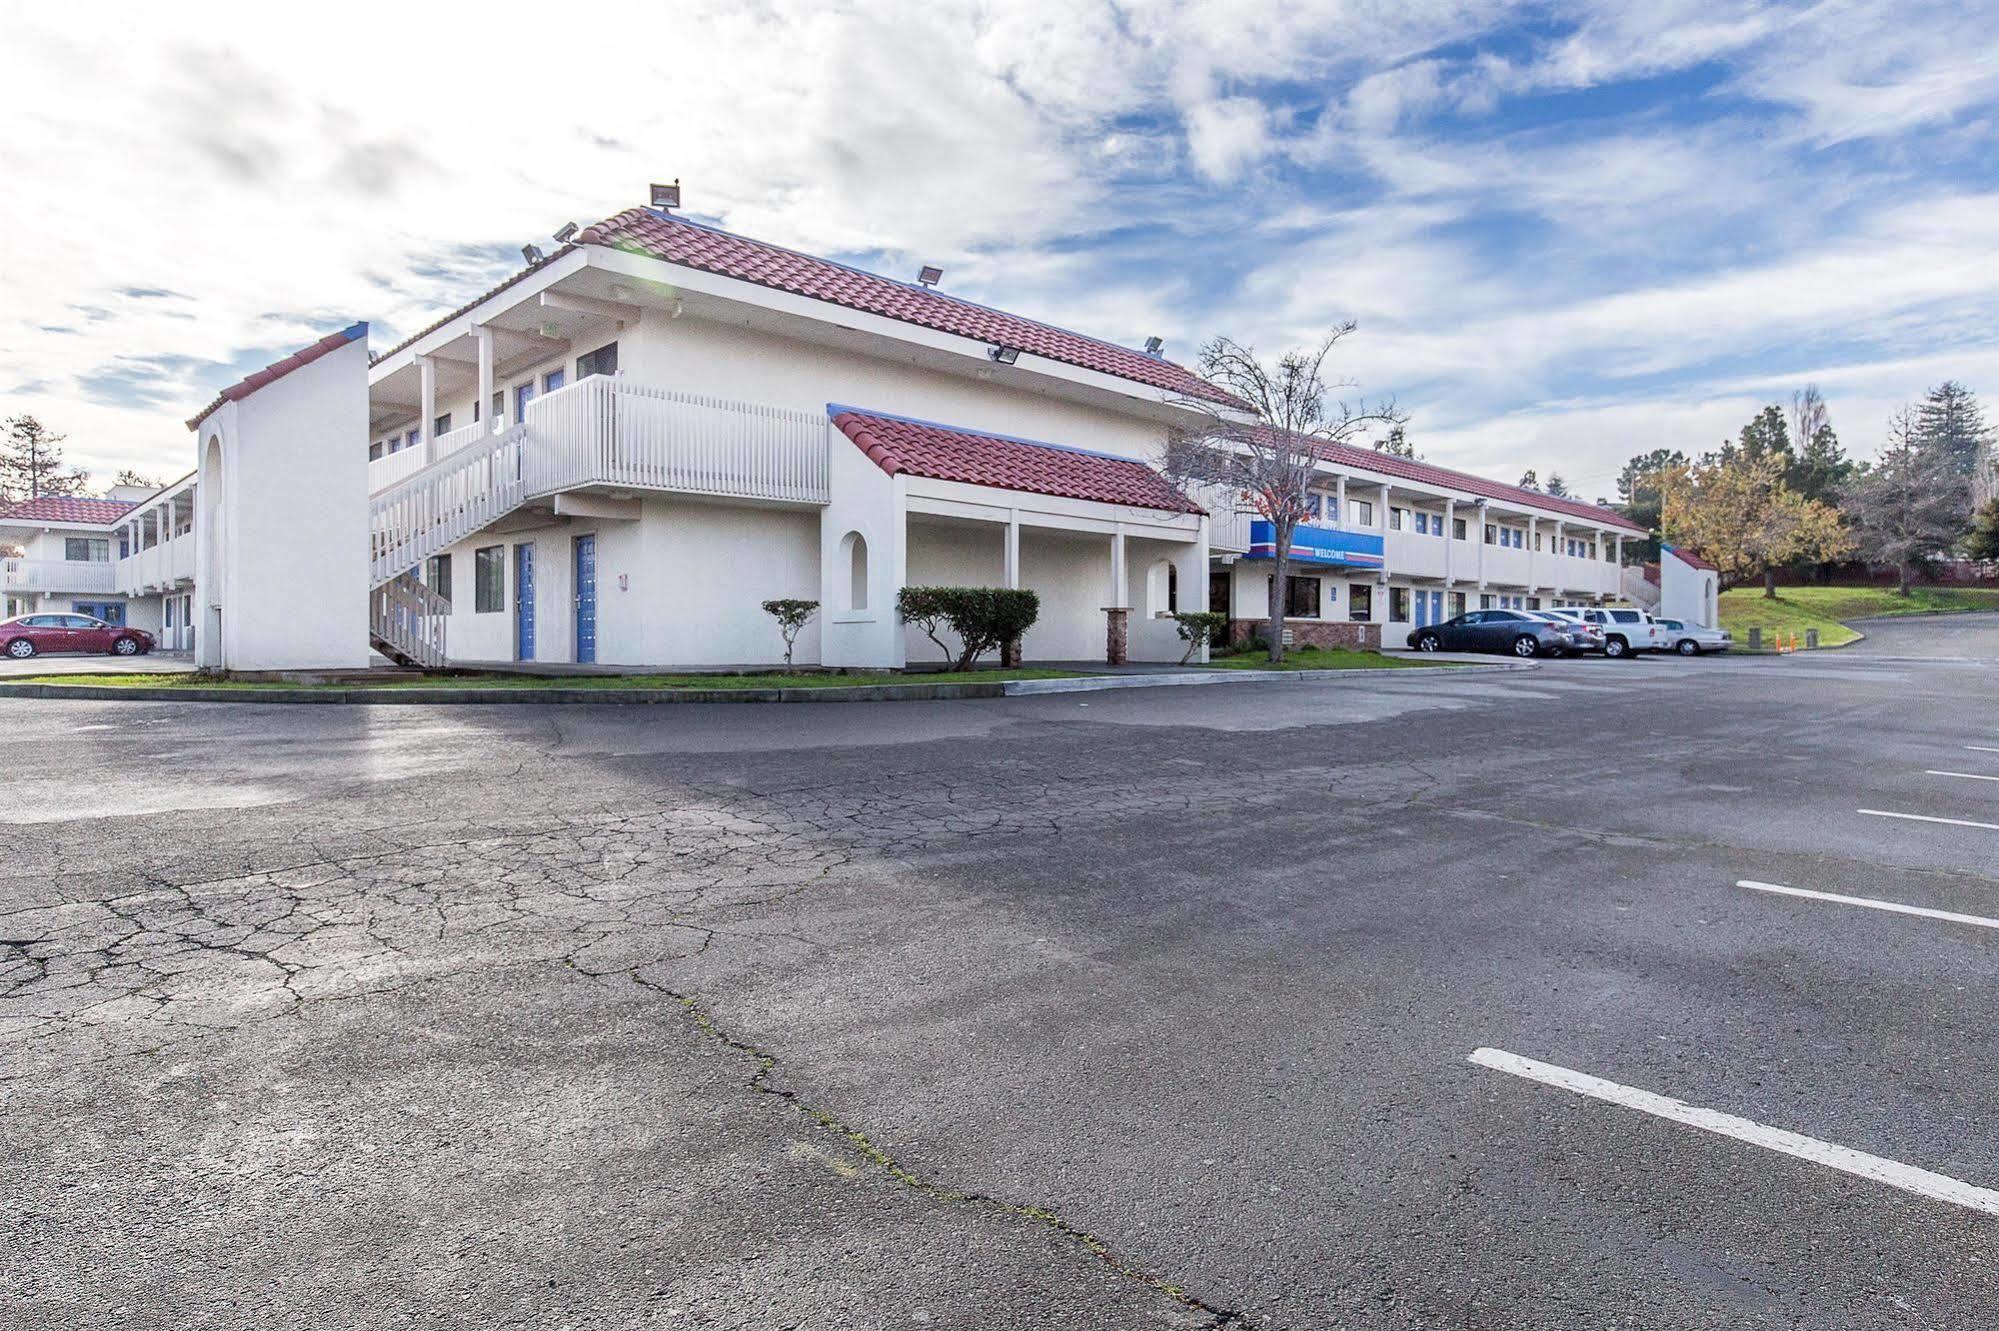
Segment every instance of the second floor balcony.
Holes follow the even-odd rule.
[[[0,588],[8,592],[69,593],[109,593],[116,590],[115,564],[107,560],[63,560],[10,558],[0,562]]]
[[[116,590],[126,594],[141,594],[166,590],[193,581],[195,566],[195,537],[191,529],[142,548],[116,560],[113,566]]]

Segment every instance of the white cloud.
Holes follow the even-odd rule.
[[[508,271],[519,244],[641,200],[648,180],[681,177],[692,210],[786,245],[945,263],[953,290],[1118,338],[1160,333],[1182,352],[1222,331],[1278,350],[1349,314],[1363,321],[1345,364],[1371,390],[1400,390],[1439,460],[1614,471],[1628,437],[1731,430],[1758,373],[1777,381],[1811,365],[1875,366],[1855,401],[1908,396],[1940,356],[1999,391],[1985,336],[1999,299],[1987,252],[1999,205],[1912,164],[1836,162],[1817,145],[1926,127],[1922,147],[1991,105],[1999,63],[1989,35],[1881,0],[1783,8],[1684,1],[1531,10],[1566,33],[1504,58],[1479,49],[1512,7],[1495,0],[1291,0],[1287,3],[1116,5],[1107,0],[996,0],[964,5],[711,0],[620,12],[613,23],[550,22],[545,8],[501,0],[471,26],[451,9],[365,3],[324,21],[266,4],[129,7],[117,21],[45,5],[14,14],[0,57],[0,235],[0,413],[31,409],[70,434],[73,461],[176,473],[189,456],[181,421],[260,351],[276,356],[356,317],[375,320],[378,340],[410,331]],[[1701,125],[1641,115],[1507,131],[1480,118],[1547,91],[1585,88],[1720,61],[1736,101]]]

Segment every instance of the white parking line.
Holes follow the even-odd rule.
[[[1492,1048],[1478,1048],[1468,1057],[1475,1064],[1718,1134],[1947,1203],[1999,1217],[1999,1192],[1915,1167],[1749,1120]]]
[[[1963,746],[1966,750],[1981,752],[1999,753],[1999,747],[1967,744]]]
[[[1999,919],[1978,916],[1866,898],[1823,892],[1749,880],[1738,880],[1737,887],[1758,891],[1864,907],[1879,910],[1995,929],[1999,929]]]
[[[1866,815],[1992,830],[1999,830],[1999,824],[1970,820],[1939,817],[1870,809],[1858,809],[1858,813]]]
[[[1993,775],[1973,774],[1932,769],[1928,769],[1925,774],[1947,777],[1995,782],[1999,782],[1999,775]]]

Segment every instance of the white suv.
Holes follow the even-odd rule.
[[[1603,653],[1609,658],[1624,658],[1643,651],[1666,651],[1672,646],[1669,634],[1649,612],[1627,607],[1607,608],[1567,608],[1542,612],[1599,627],[1604,635]]]

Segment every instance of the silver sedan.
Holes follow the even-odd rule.
[[[1661,618],[1656,621],[1664,633],[1666,650],[1672,650],[1684,656],[1692,656],[1711,651],[1727,651],[1733,644],[1732,636],[1728,631],[1715,628],[1708,628],[1678,620]]]

